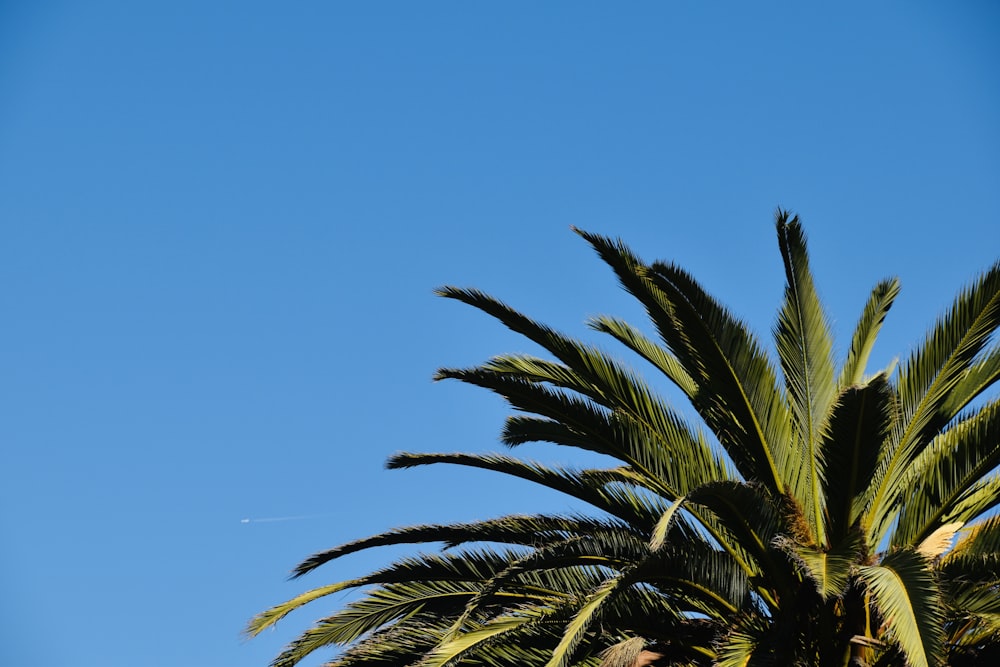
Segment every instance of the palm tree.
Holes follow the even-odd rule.
[[[478,665],[483,666],[820,665],[914,666],[1000,664],[1000,517],[990,511],[1000,502],[1000,400],[987,392],[1000,377],[1000,262],[963,289],[917,350],[896,367],[868,374],[868,356],[900,286],[895,278],[877,283],[859,317],[844,363],[836,368],[829,322],[816,294],[799,219],[779,210],[775,222],[787,283],[774,331],[776,363],[747,328],[677,265],[643,262],[620,242],[577,230],[646,310],[658,341],[620,319],[599,317],[589,322],[670,379],[694,409],[689,419],[655,393],[636,372],[597,348],[562,335],[477,290],[446,287],[439,294],[476,307],[541,346],[554,358],[506,354],[469,369],[442,369],[436,376],[484,387],[502,396],[515,411],[502,428],[505,445],[544,442],[596,452],[616,461],[612,467],[582,469],[555,467],[500,454],[403,453],[389,459],[390,469],[442,463],[492,470],[555,489],[594,509],[592,513],[503,517],[462,524],[424,525],[394,530],[313,555],[295,569],[296,578],[348,553],[391,544],[444,544],[439,552],[406,558],[363,577],[310,590],[253,618],[246,632],[255,636],[293,610],[337,591],[365,587],[367,593],[304,631],[272,664],[290,666],[319,648],[345,647],[329,664],[341,667]]]

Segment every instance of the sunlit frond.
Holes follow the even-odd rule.
[[[972,516],[956,516],[954,511],[962,497],[1000,464],[1000,400],[995,400],[956,424],[940,435],[916,458],[911,467],[912,473],[907,476],[897,526],[891,541],[896,546],[919,543],[946,522],[953,523],[970,521]]]
[[[939,593],[927,560],[914,551],[898,551],[887,555],[878,566],[862,566],[859,570],[859,576],[871,592],[873,600],[881,615],[887,637],[899,646],[905,655],[908,663],[914,667],[927,667],[940,664],[943,640],[942,634],[943,612]]]
[[[826,500],[821,477],[824,464],[824,450],[820,444],[826,439],[831,410],[837,395],[832,355],[833,345],[829,322],[817,295],[808,262],[805,237],[798,219],[779,209],[776,217],[779,244],[785,268],[786,284],[784,300],[774,332],[776,347],[788,394],[790,411],[801,443],[801,471],[788,491],[801,503],[814,544],[826,545],[825,505]]]
[[[861,384],[864,380],[868,359],[882,325],[900,289],[900,281],[896,277],[878,283],[872,291],[855,328],[847,358],[841,370],[838,386],[843,388]]]
[[[901,419],[880,461],[872,496],[869,540],[879,544],[890,528],[891,518],[888,509],[896,504],[911,463],[966,403],[954,400],[954,390],[960,385],[979,354],[987,345],[1000,324],[1000,263],[997,263],[959,294],[952,306],[937,322],[928,334],[924,342],[900,368],[897,386],[900,400]],[[970,400],[978,394],[971,392],[966,398]]]

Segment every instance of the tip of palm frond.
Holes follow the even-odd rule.
[[[389,470],[406,468],[412,465],[409,460],[414,454],[407,452],[396,452],[388,457],[384,464],[385,468]]]
[[[242,630],[240,634],[245,639],[250,639],[258,635],[269,627],[273,626],[274,621],[270,620],[273,610],[268,610],[253,617]]]
[[[480,301],[490,300],[489,296],[481,290],[473,288],[464,288],[451,285],[443,285],[434,289],[433,293],[438,296],[458,300],[474,306]]]
[[[388,457],[385,463],[385,468],[390,470],[411,468],[426,464],[433,455],[409,452],[397,452]]]
[[[789,226],[793,226],[798,227],[800,224],[800,220],[797,214],[792,213],[792,212],[779,206],[775,208],[774,216],[776,226],[780,229]]]
[[[355,579],[336,583],[307,591],[285,602],[258,614],[252,618],[242,632],[243,636],[249,639],[258,635],[265,630],[274,626],[282,619],[290,613],[319,598],[351,588],[361,584],[363,580]]]
[[[432,381],[437,382],[448,379],[456,379],[461,373],[460,369],[446,368],[441,368],[436,370],[432,376]]]
[[[443,285],[437,287],[433,289],[433,293],[437,296],[448,297],[453,291],[457,289],[456,287],[448,285]]]

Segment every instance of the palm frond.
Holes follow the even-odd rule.
[[[631,575],[634,568],[629,569],[609,578],[588,596],[564,631],[563,637],[553,651],[552,656],[545,667],[566,667],[569,663],[584,634],[600,613],[602,607],[617,593],[625,587],[631,584]]]
[[[958,382],[950,393],[942,408],[945,415],[957,415],[984,392],[993,386],[1000,378],[1000,342],[988,350],[980,354]]]
[[[902,418],[880,463],[873,494],[872,517],[869,541],[878,545],[890,527],[888,508],[896,503],[910,464],[964,405],[952,400],[954,391],[975,363],[976,357],[987,345],[1000,324],[1000,263],[997,263],[959,294],[949,311],[942,316],[928,334],[924,343],[901,367],[897,384]]]
[[[839,387],[844,388],[862,383],[870,354],[882,325],[892,305],[900,290],[900,282],[897,277],[879,282],[872,291],[855,328],[847,358],[841,370],[838,382]]]
[[[678,540],[667,545],[657,552],[655,559],[650,560],[656,564],[655,571],[644,573],[643,580],[671,599],[676,607],[712,618],[725,619],[734,613],[751,605],[750,578],[742,566],[727,552],[704,542]]]
[[[798,471],[788,447],[790,423],[774,369],[747,327],[705,292],[690,275],[675,266],[661,263],[646,266],[621,243],[596,235],[578,231],[613,269],[624,286],[643,303],[666,345],[698,387],[692,403],[717,437],[744,478],[758,480],[779,493],[783,493],[787,482]]]
[[[783,516],[787,515],[788,509],[772,498],[764,488],[753,485],[728,482],[719,482],[700,487],[687,496],[686,502],[704,507],[717,517],[728,532],[753,558],[758,570],[752,573],[768,583],[768,587],[760,587],[755,591],[773,605],[777,598],[792,596],[794,587],[793,573],[787,561],[773,545],[774,541],[782,527]],[[778,591],[778,596],[772,596],[771,590]]]
[[[960,556],[981,556],[1000,555],[1000,515],[995,515],[982,521],[967,527],[949,555],[945,557],[945,561]]]
[[[966,492],[1000,465],[1000,400],[995,400],[949,428],[939,436],[916,458],[911,467],[912,472],[906,481],[902,507],[896,529],[890,541],[895,546],[916,544],[925,539],[945,522],[944,517],[948,516],[949,523],[964,522],[969,518],[953,516],[956,505]]]
[[[784,300],[774,332],[777,350],[787,389],[791,412],[803,450],[801,454],[802,474],[790,491],[802,506],[815,544],[825,546],[825,496],[821,476],[824,463],[822,441],[826,438],[828,421],[836,396],[832,352],[833,344],[829,322],[817,295],[809,267],[805,236],[797,217],[789,218],[789,214],[779,210],[776,215],[778,238],[786,275],[786,284]]]
[[[638,438],[643,444],[642,450],[660,459],[654,470],[677,493],[683,493],[697,485],[722,479],[733,479],[734,475],[725,461],[716,456],[703,433],[689,424],[648,389],[648,385],[632,372],[619,367],[609,360],[602,361],[600,371],[583,378],[575,369],[525,355],[496,357],[482,366],[484,370],[537,382],[543,382],[582,394],[610,411],[611,419],[631,432],[621,449],[634,459],[636,447],[626,444]],[[519,433],[517,439],[507,439],[515,433],[509,428],[505,433],[505,439],[510,443],[524,441],[524,432]],[[702,475],[691,482],[692,475]]]
[[[515,613],[494,618],[483,624],[479,628],[465,632],[442,642],[426,654],[418,664],[419,667],[444,667],[455,664],[460,660],[463,655],[472,652],[486,644],[495,641],[504,635],[513,633],[529,623],[537,622],[538,618],[545,615],[545,611],[535,608],[529,613]]]
[[[439,543],[452,547],[467,543],[484,542],[504,543],[514,545],[530,546],[549,539],[554,535],[560,536],[581,526],[580,520],[571,517],[539,515],[511,515],[492,519],[474,522],[450,524],[427,524],[396,529],[342,545],[310,556],[293,570],[293,578],[299,577],[330,561],[352,553],[378,547],[404,544]]]
[[[409,618],[421,612],[440,614],[455,613],[475,591],[475,586],[464,582],[411,582],[404,584],[393,584],[378,588],[364,598],[353,602],[337,613],[321,620],[290,643],[272,663],[273,667],[291,667],[315,651],[328,647],[348,645],[367,633],[376,631],[387,624]]]
[[[879,565],[859,567],[859,576],[871,593],[885,625],[885,634],[904,652],[908,664],[914,667],[928,667],[939,664],[942,656],[943,639],[941,630],[943,619],[940,596],[926,559],[913,550],[900,550],[887,555]]]
[[[443,463],[488,470],[516,477],[560,492],[583,501],[608,514],[623,520],[620,525],[623,530],[635,530],[639,532],[649,520],[649,515],[639,510],[637,502],[622,502],[621,494],[610,494],[605,490],[604,485],[614,482],[631,482],[632,478],[620,474],[614,470],[582,470],[559,467],[497,454],[478,455],[455,453],[403,453],[394,454],[387,462],[387,468],[398,469]]]
[[[856,531],[830,549],[800,543],[786,535],[781,535],[775,539],[775,545],[790,556],[807,579],[813,583],[822,600],[826,600],[832,597],[840,598],[845,593],[859,561],[863,546],[862,536]]]
[[[886,377],[880,374],[871,379],[867,384],[848,387],[842,390],[832,416],[827,435],[822,445],[824,465],[823,476],[827,498],[828,528],[831,543],[836,544],[847,535],[864,510],[864,497],[875,472],[882,444],[892,425],[895,412],[894,396]]]
[[[323,667],[395,667],[412,664],[420,660],[424,654],[435,646],[443,635],[443,624],[440,620],[423,617],[412,617],[405,622],[394,624],[371,634],[362,641],[349,646],[333,660],[327,663]]]
[[[633,667],[642,652],[645,648],[647,643],[645,639],[641,637],[631,637],[615,644],[604,651],[602,655],[601,667]]]
[[[597,316],[589,321],[589,326],[596,331],[609,334],[661,371],[668,378],[690,399],[694,398],[698,387],[677,359],[667,350],[648,338],[640,331],[623,320],[607,316]]]
[[[489,577],[508,566],[511,561],[521,557],[519,552],[482,549],[468,550],[458,554],[433,554],[401,559],[389,566],[362,577],[316,588],[301,594],[254,617],[244,632],[249,636],[255,636],[276,623],[293,611],[319,598],[350,589],[378,584],[403,583],[410,581],[456,581],[477,582]]]

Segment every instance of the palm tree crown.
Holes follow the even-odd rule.
[[[275,659],[274,666],[291,666],[320,647],[344,647],[329,664],[337,667],[564,666],[721,665],[924,666],[1000,664],[1000,517],[991,511],[1000,501],[1000,400],[988,392],[1000,376],[1000,262],[961,291],[919,347],[895,368],[869,374],[866,367],[874,341],[900,287],[895,278],[878,283],[863,308],[842,367],[836,367],[829,321],[816,295],[800,221],[779,209],[776,226],[787,286],[773,331],[776,363],[747,328],[676,264],[643,261],[619,241],[577,230],[648,313],[655,339],[622,320],[601,316],[589,322],[666,376],[689,401],[698,419],[694,422],[657,395],[634,371],[596,347],[571,339],[477,290],[446,287],[438,293],[478,308],[544,348],[553,358],[502,354],[474,368],[440,370],[436,378],[458,380],[497,392],[516,412],[503,426],[503,443],[547,442],[604,454],[616,462],[612,467],[579,469],[550,466],[501,454],[403,453],[389,459],[390,469],[445,463],[509,474],[560,491],[594,509],[590,514],[509,516],[461,524],[415,526],[383,533],[310,556],[293,571],[297,577],[343,555],[383,545],[441,543],[443,551],[406,558],[366,576],[310,590],[253,618],[246,632],[253,636],[309,602],[345,589],[366,588],[366,594],[308,628]]]

